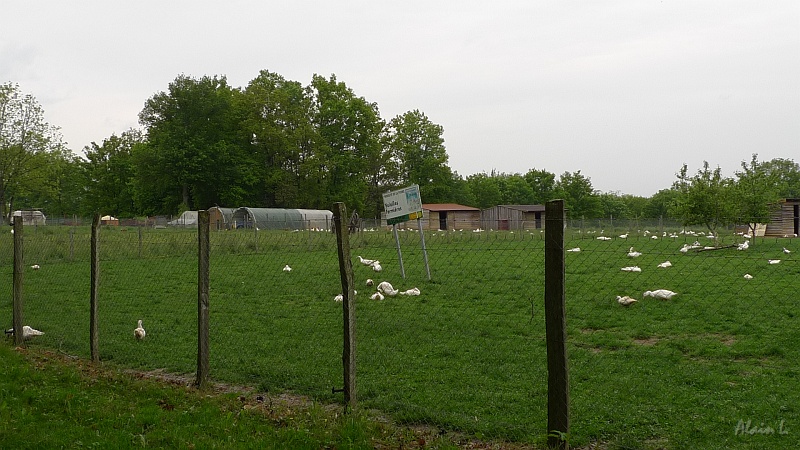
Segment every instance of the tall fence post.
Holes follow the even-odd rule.
[[[14,219],[13,229],[14,233],[13,246],[13,290],[12,322],[14,331],[14,342],[16,346],[20,346],[24,344],[23,327],[23,266],[24,262],[23,247],[23,223],[22,216]]]
[[[99,246],[100,214],[96,213],[93,218],[91,230],[90,259],[91,272],[90,281],[91,285],[90,290],[90,328],[89,332],[90,338],[90,353],[92,362],[99,362],[98,312],[99,276],[100,275]]]
[[[333,218],[337,239],[338,254],[343,296],[343,353],[342,357],[344,386],[343,387],[344,399],[347,405],[352,408],[356,406],[355,371],[356,367],[355,352],[355,299],[352,264],[351,260],[349,238],[347,223],[346,207],[341,201],[333,204]]]
[[[548,377],[548,447],[563,449],[568,448],[569,419],[569,396],[566,345],[565,296],[565,257],[564,240],[565,220],[563,199],[546,202],[545,253],[545,310]]]
[[[209,375],[209,285],[210,251],[209,214],[207,210],[200,210],[198,214],[198,342],[196,386],[202,389],[206,387]]]

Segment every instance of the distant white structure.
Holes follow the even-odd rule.
[[[46,217],[41,211],[37,210],[18,210],[13,212],[11,220],[12,226],[16,218],[21,218],[24,226],[39,225],[46,225]]]

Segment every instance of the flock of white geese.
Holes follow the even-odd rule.
[[[644,297],[651,297],[663,300],[669,300],[678,295],[676,292],[666,289],[647,290],[641,295]],[[692,250],[702,249],[707,250],[717,249],[719,247],[705,246],[696,240],[693,244],[684,244],[678,251],[682,253],[686,253]],[[618,295],[616,299],[619,304],[625,306],[629,306],[638,302],[638,300],[630,296],[626,295],[622,296]],[[738,251],[744,251],[748,250],[750,246],[749,241],[750,236],[744,236],[745,240],[740,244],[735,245]],[[642,268],[637,265],[621,267],[621,271],[628,272],[642,272]],[[627,253],[628,258],[637,258],[643,254],[632,247],[630,247]],[[671,261],[667,260],[657,265],[657,268],[667,268],[672,267]],[[781,264],[781,259],[767,259],[768,264],[772,265]],[[574,247],[564,251],[571,253],[577,253],[581,252],[580,247]],[[611,237],[601,235],[595,239],[605,241],[612,241]],[[665,231],[662,236],[673,238],[679,237],[675,233],[668,235]],[[747,273],[742,277],[748,281],[755,277]],[[792,252],[788,248],[783,247],[782,252],[787,255]],[[628,239],[628,233],[619,235],[619,239]],[[706,237],[713,238],[716,236],[710,234]],[[651,234],[645,230],[645,236]],[[652,238],[657,239],[658,237],[653,234]],[[699,234],[692,234],[696,236]]]

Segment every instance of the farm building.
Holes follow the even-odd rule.
[[[14,222],[15,218],[20,217],[22,220],[24,226],[39,225],[46,225],[46,217],[41,211],[37,210],[18,210],[13,212],[11,220],[11,224],[15,223]]]
[[[114,217],[109,215],[105,215],[100,218],[100,221],[101,225],[119,226],[119,221],[118,219]]]
[[[766,224],[765,236],[774,236],[778,237],[789,236],[796,236],[800,235],[800,199],[784,199],[780,204],[780,208],[775,210],[772,215],[770,223]]]
[[[168,222],[167,225],[171,226],[184,227],[197,227],[198,211],[184,211],[179,217],[175,219]]]
[[[421,221],[423,228],[430,230],[465,229],[475,229],[480,227],[480,209],[457,204],[447,203],[445,204],[423,204],[423,217]]]
[[[232,229],[232,220],[233,214],[236,208],[226,208],[216,206],[208,209],[209,217],[210,229],[215,230]]]
[[[544,227],[545,205],[499,205],[481,211],[481,220],[483,228],[499,230],[521,230],[540,229]]]
[[[324,210],[296,209],[260,208],[239,207],[234,211],[231,218],[232,228],[247,228],[295,230],[312,229],[329,230],[331,226],[333,215],[332,211]]]

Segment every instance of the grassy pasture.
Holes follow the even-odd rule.
[[[641,236],[599,242],[594,234],[569,232],[565,248],[581,247],[580,253],[567,253],[566,289],[573,446],[599,441],[620,448],[788,448],[800,442],[800,398],[797,362],[800,358],[800,266],[795,253],[783,254],[783,246],[800,252],[797,239],[759,239],[744,253],[732,248],[683,254],[678,251],[684,242],[712,243],[704,237],[685,236],[655,240]],[[473,232],[426,233],[432,281],[426,279],[417,232],[400,232],[407,279],[401,279],[392,235],[384,231],[351,236],[357,290],[357,386],[360,405],[381,410],[402,421],[420,422],[484,436],[540,443],[545,439],[547,381],[543,302],[544,246],[541,233]],[[341,398],[330,389],[341,387],[341,305],[331,299],[341,291],[334,237],[326,232],[212,232],[211,295],[211,374],[215,380],[256,386],[267,392],[297,392],[328,403]],[[196,358],[196,233],[184,230],[146,230],[140,243],[137,230],[108,229],[101,233],[100,347],[102,360],[128,367],[192,373]],[[88,230],[44,227],[25,235],[26,264],[41,263],[42,270],[25,272],[25,321],[47,333],[32,344],[88,357]],[[370,301],[364,279],[388,280],[397,288],[420,287],[422,296]],[[10,251],[0,253],[0,276],[7,290],[0,307],[3,324],[10,323]],[[642,291],[663,288],[680,293],[670,301],[642,298]],[[775,429],[775,433],[736,433],[739,420]],[[381,260],[384,270],[380,275],[357,263],[356,255]],[[142,319],[149,335],[142,343],[132,340],[136,319]],[[616,295],[631,295],[641,301],[625,309],[615,302]],[[0,234],[1,248],[11,249],[10,234]],[[621,272],[621,266],[641,266],[642,273]],[[634,259],[625,256],[630,246],[644,254]],[[664,270],[655,266],[668,259],[674,266]],[[767,259],[783,259],[780,265],[769,265]],[[734,235],[723,238],[722,245],[733,243]],[[287,274],[280,269],[287,263],[294,269]]]

